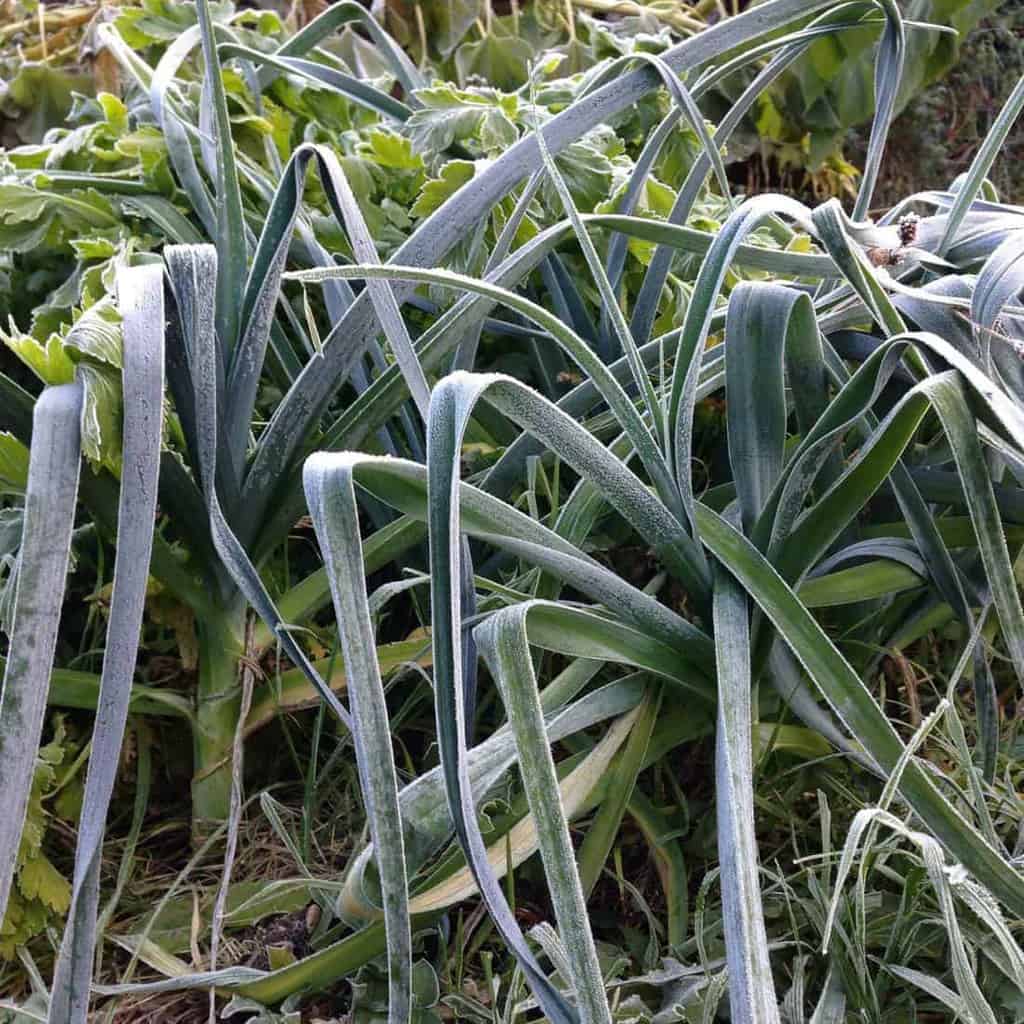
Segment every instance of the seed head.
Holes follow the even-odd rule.
[[[898,222],[898,231],[901,246],[908,246],[913,244],[917,237],[919,218],[916,213],[910,212],[900,218]]]

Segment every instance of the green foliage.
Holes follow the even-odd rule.
[[[848,130],[869,122],[876,106],[871,53],[878,39],[877,28],[865,28],[816,40],[793,69],[786,72],[761,100],[755,122],[756,132],[740,132],[736,145],[773,156],[782,167],[792,166],[816,173],[824,162],[843,150]],[[904,14],[920,25],[908,33],[906,61],[897,99],[897,111],[914,102],[928,86],[942,78],[957,61],[963,39],[981,21],[1000,7],[998,0],[918,0]]]
[[[933,87],[912,96],[894,128],[906,145],[891,148],[887,158],[884,196],[887,203],[922,186],[944,186],[968,168],[970,156],[986,138],[997,115],[1024,72],[1024,57],[1020,45],[1020,35],[1024,27],[1024,12],[1019,4],[1005,4],[964,39],[957,64]],[[992,181],[1002,196],[1019,197],[1024,189],[1020,157],[1024,137],[1019,121],[1011,130],[1004,143],[1003,156],[991,170]],[[945,114],[955,106],[959,113],[953,122]]]
[[[416,95],[423,108],[414,112],[403,127],[418,152],[444,152],[456,142],[464,143],[471,141],[478,143],[484,155],[502,151],[517,140],[518,134],[514,122],[518,112],[518,101],[515,95],[501,93],[493,89],[457,89],[448,85],[419,90]]]
[[[109,293],[81,312],[70,326],[63,325],[43,341],[14,329],[11,334],[0,335],[7,346],[45,386],[68,383],[77,377],[83,386],[84,402],[82,425],[82,450],[96,468],[104,468],[117,475],[121,470],[121,343],[120,316]],[[116,265],[116,259],[104,252],[109,267]]]
[[[1014,794],[1020,752],[1005,712],[1024,678],[1024,616],[1017,580],[1024,530],[1024,381],[1019,370],[1022,213],[986,184],[991,157],[1024,102],[1022,85],[959,190],[922,193],[875,222],[849,218],[835,199],[812,209],[789,197],[733,195],[720,160],[750,120],[817,159],[865,105],[878,110],[855,209],[871,208],[882,145],[900,97],[946,59],[935,47],[904,75],[904,21],[897,5],[773,0],[705,27],[687,12],[640,4],[605,19],[600,1],[495,12],[491,4],[386,7],[417,67],[359,4],[339,2],[301,29],[287,16],[146,0],[95,31],[120,73],[120,96],[76,97],[64,123],[0,156],[0,242],[11,376],[0,376],[0,616],[12,634],[0,706],[0,771],[20,812],[0,821],[0,860],[15,876],[0,951],[8,956],[66,913],[47,1016],[84,1023],[91,1001],[211,990],[231,997],[222,1014],[293,1022],[308,993],[344,990],[351,1020],[509,1020],[530,1011],[556,1022],[841,1020],[848,1011],[880,1024],[946,1010],[985,1022],[1019,1010],[1024,958],[1010,923],[1024,914],[1024,885],[1013,855],[1023,816]],[[113,896],[101,901],[103,842],[129,711],[167,722],[159,753],[164,797],[190,790],[194,854],[140,896],[129,893],[149,798],[148,746]],[[54,739],[32,763],[49,703],[96,710],[88,761],[56,717]],[[70,888],[43,845],[50,812],[80,825]],[[220,880],[189,891],[214,850]],[[133,957],[93,968],[109,942]]]
[[[0,485],[7,494],[23,494],[27,483],[29,453],[26,447],[15,437],[9,432],[0,433]]]
[[[352,1020],[361,1024],[380,1024],[388,1019],[388,989],[386,976],[372,964],[360,971],[352,981],[353,997]],[[420,961],[413,967],[413,1009],[409,1019],[415,1024],[439,1024],[442,1018],[436,1012],[440,998],[440,985],[434,971],[428,961]]]
[[[48,130],[61,127],[72,108],[74,93],[91,88],[91,78],[85,73],[71,73],[44,63],[23,63],[6,86],[2,99],[7,109],[18,113],[15,130],[22,141],[32,143],[41,138]]]
[[[186,30],[198,24],[195,5],[174,3],[170,0],[144,0],[139,6],[127,8],[118,15],[118,30],[128,45],[139,50],[155,45],[165,45],[173,42]],[[209,5],[212,20],[227,24],[233,12],[232,4],[215,2]]]
[[[82,742],[69,737],[64,715],[57,714],[52,718],[53,737],[39,751],[34,771],[29,806],[19,851],[13,893],[0,929],[0,959],[13,959],[17,949],[49,927],[61,924],[70,904],[71,885],[44,853],[44,844],[53,816],[75,825],[80,814],[83,785],[75,763]]]

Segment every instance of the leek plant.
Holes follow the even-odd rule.
[[[263,1006],[328,984],[386,955],[390,1021],[415,1016],[413,933],[477,891],[546,1020],[604,1022],[613,1018],[586,905],[626,813],[658,830],[634,785],[642,770],[679,745],[713,734],[725,948],[730,1012],[734,1021],[780,1020],[755,833],[753,741],[793,713],[811,750],[826,742],[892,784],[873,822],[912,834],[936,883],[955,865],[973,884],[940,890],[953,921],[953,894],[978,907],[1015,964],[1020,953],[998,909],[1024,915],[1024,882],[986,812],[936,776],[897,731],[867,685],[876,651],[906,646],[940,621],[968,636],[978,747],[969,752],[971,785],[992,779],[999,751],[998,708],[988,655],[999,649],[1018,680],[1024,669],[1024,618],[1016,581],[1024,442],[1019,309],[1024,213],[989,194],[985,175],[1024,99],[1019,87],[968,174],[948,191],[921,192],[874,222],[866,220],[901,77],[906,28],[896,3],[768,0],[657,55],[637,53],[602,66],[559,114],[534,109],[531,129],[451,195],[382,261],[342,160],[327,145],[301,144],[281,170],[258,233],[246,219],[244,162],[234,148],[221,61],[233,61],[254,90],[281,74],[306,76],[401,121],[413,108],[357,78],[303,56],[344,20],[359,17],[414,103],[419,73],[358,6],[342,4],[269,54],[238,43],[199,0],[198,19],[152,70],[111,35],[111,45],[144,90],[169,142],[180,186],[212,242],[181,236],[157,255],[127,261],[116,283],[122,330],[123,452],[119,476],[79,472],[84,381],[45,390],[37,401],[5,381],[4,428],[31,442],[25,527],[0,719],[0,767],[12,813],[0,825],[0,910],[10,886],[43,716],[77,498],[117,540],[117,565],[69,916],[48,1007],[50,1021],[84,1021],[90,1004],[103,830],[128,709],[152,694],[131,686],[149,572],[194,609],[200,637],[199,691],[180,713],[195,735],[194,817],[208,827],[238,809],[230,773],[246,666],[276,643],[296,668],[295,692],[313,689],[352,735],[369,836],[337,886],[335,941],[285,968],[182,971],[133,992],[209,986]],[[879,31],[875,124],[852,218],[833,200],[813,210],[786,196],[730,197],[720,149],[758,94],[817,38],[866,25]],[[440,766],[403,786],[397,774],[369,574],[427,540],[430,572],[408,582],[430,592],[429,650]],[[613,210],[581,214],[558,155],[657,89],[670,98]],[[570,391],[546,393],[508,375],[473,371],[481,330],[505,323],[573,371]],[[652,163],[682,119],[701,145],[663,221],[633,215]],[[558,931],[522,933],[501,878],[539,850]],[[305,510],[312,518],[324,567],[293,588],[275,593],[264,569]],[[278,319],[294,286],[321,287],[331,326],[302,362]],[[298,626],[334,603],[347,702],[306,653]],[[695,478],[698,403],[725,391],[726,449],[702,491]],[[715,81],[760,58],[757,75],[719,126],[708,129],[695,102]],[[351,257],[336,260],[311,231],[301,204],[312,167]],[[599,556],[606,528],[640,540],[654,569],[640,586]],[[479,274],[445,261],[509,196],[502,228]],[[172,81],[194,47],[204,54],[202,118],[190,125]],[[700,262],[679,323],[654,333],[681,253]],[[714,172],[729,212],[716,233],[688,226],[698,193]],[[270,357],[293,372],[269,422],[259,422],[256,397]],[[685,881],[669,863],[663,876],[673,945],[686,941]],[[517,768],[523,797],[484,832],[480,805]],[[476,731],[477,700],[491,683],[508,721],[484,739]],[[493,465],[463,473],[468,438],[505,437]],[[641,279],[626,308],[621,300],[629,242],[647,246]],[[520,234],[538,191],[561,208],[555,223]],[[957,998],[985,1013],[956,945]],[[576,252],[586,285],[557,270],[556,249]],[[421,333],[423,289],[450,297]],[[173,451],[162,442],[167,397],[183,443]],[[153,528],[157,503],[188,561]],[[569,823],[595,812],[578,851]],[[350,378],[358,396],[340,408],[335,397]],[[374,376],[362,376],[366,352],[380,355]],[[556,762],[551,745],[564,740],[574,756]],[[914,828],[888,809],[899,798]]]

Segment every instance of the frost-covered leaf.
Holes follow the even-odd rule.
[[[70,194],[60,194],[18,182],[0,182],[0,250],[27,252],[34,250],[49,237],[51,229],[58,232],[57,241],[67,233],[75,235],[97,228],[116,227],[117,221],[110,201],[95,191],[83,190]]]
[[[352,982],[353,1002],[351,1014],[352,1024],[385,1024],[388,1020],[388,988],[386,976],[374,965],[369,965],[361,970]],[[440,987],[436,973],[427,961],[421,960],[412,965],[413,1006],[410,1018],[411,1024],[439,1024],[441,1019],[434,1010],[440,1000]]]
[[[487,88],[458,89],[448,83],[416,91],[416,98],[423,105],[402,125],[402,131],[411,139],[414,150],[423,153],[442,153],[455,143],[475,143],[484,154],[500,152],[517,141],[520,133],[514,122],[518,111],[518,97]]]
[[[275,1011],[254,1000],[235,995],[219,1014],[221,1019],[229,1020],[244,1014],[244,1020],[249,1024],[300,1024],[301,1016],[299,1010],[287,1010]]]
[[[56,922],[67,910],[70,899],[70,884],[47,858],[42,849],[49,819],[47,806],[58,780],[57,768],[74,760],[81,744],[69,738],[64,717],[56,714],[53,719],[53,734],[50,740],[40,748],[36,759],[28,808],[20,845],[17,871],[6,914],[0,924],[0,960],[13,958],[17,948]]]
[[[111,295],[107,296],[90,306],[73,324],[62,342],[71,358],[77,362],[86,360],[119,370],[122,364],[122,343],[121,320]]]
[[[527,81],[529,65],[535,51],[528,41],[511,35],[499,34],[492,31],[478,41],[462,43],[456,51],[454,61],[460,84],[465,84],[474,80],[484,80],[490,85],[503,90],[515,90]]]
[[[588,136],[565,147],[555,158],[555,164],[568,186],[575,204],[581,211],[589,212],[609,196],[613,186],[615,167],[611,158],[621,151],[621,143],[610,130],[590,132]],[[552,209],[560,209],[560,202],[553,186],[549,181],[545,181],[540,188],[546,204]]]
[[[123,406],[120,376],[118,372],[109,368],[83,361],[76,370],[84,388],[82,416],[82,452],[94,465],[104,467],[114,474],[119,476],[121,465],[121,427]]]
[[[108,259],[114,256],[118,250],[116,243],[112,239],[102,236],[94,236],[73,239],[70,244],[76,255],[83,260]]]
[[[26,143],[40,142],[47,130],[62,124],[72,106],[72,94],[77,91],[88,91],[91,87],[91,78],[86,74],[51,65],[46,62],[23,62],[7,87],[5,105],[23,112],[15,120],[15,130],[19,138]]]
[[[197,23],[194,4],[176,2],[172,0],[143,0],[139,7],[129,7],[122,9],[116,23],[117,30],[127,44],[137,50],[156,44],[173,42],[186,30]],[[233,5],[228,2],[211,2],[209,6],[212,20],[222,22],[228,21],[233,13]]]

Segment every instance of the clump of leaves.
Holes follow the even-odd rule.
[[[505,6],[490,0],[457,0],[444,4],[414,4],[401,1],[378,4],[384,23],[423,65],[430,61],[460,86],[480,81],[505,90],[523,87],[536,54],[560,55],[571,72],[585,72],[603,61],[640,50],[660,54],[679,39],[694,35],[721,16],[724,8],[706,4],[677,10],[671,4],[611,3],[604,0],[537,0]],[[857,169],[843,158],[844,137],[850,129],[870,122],[873,115],[873,32],[864,30],[816,39],[798,61],[764,92],[731,143],[732,159],[770,163],[769,181],[790,170],[815,182],[852,189]],[[977,23],[1000,7],[996,0],[956,0],[952,3],[928,1],[914,6],[914,31],[908,33],[906,69],[896,102],[898,111],[916,99],[925,87],[941,78],[957,61],[960,44]],[[714,90],[708,101],[717,120],[739,95],[742,79]],[[741,3],[729,8],[734,13],[750,5]]]
[[[805,970],[772,940],[798,933],[766,897],[754,766],[775,753],[816,761],[831,750],[884,780],[881,815],[899,799],[931,879],[963,871],[972,887],[933,886],[945,912],[952,897],[1024,911],[1024,885],[1012,862],[1009,819],[994,823],[985,797],[1003,753],[992,661],[1003,656],[1015,688],[1024,674],[1024,618],[1013,572],[1023,538],[1000,521],[1019,514],[1024,424],[1017,350],[1021,213],[982,190],[1000,141],[1024,104],[1022,85],[958,189],[915,196],[876,223],[866,221],[902,73],[906,26],[896,5],[772,0],[665,50],[644,41],[579,72],[559,53],[531,67],[527,88],[470,83],[430,85],[359,4],[337,4],[295,36],[274,20],[199,3],[171,46],[152,32],[141,57],[115,26],[105,36],[136,91],[124,106],[159,126],[172,187],[147,182],[134,153],[126,174],[13,168],[16,185],[97,193],[166,232],[162,253],[128,252],[116,266],[116,324],[99,298],[69,328],[14,341],[41,364],[76,361],[74,379],[31,394],[3,377],[2,426],[31,445],[13,625],[0,714],[0,761],[16,812],[0,820],[0,896],[12,880],[48,685],[58,702],[69,681],[52,670],[78,500],[117,544],[102,674],[87,680],[97,709],[68,919],[51,995],[50,1019],[84,1021],[90,1007],[103,831],[128,710],[142,705],[192,732],[196,842],[228,835],[218,893],[193,915],[210,930],[207,956],[149,929],[180,888],[176,881],[142,929],[117,941],[166,977],[97,989],[102,996],[218,985],[246,1002],[293,1011],[296,992],[331,986],[384,958],[389,1020],[435,1012],[416,984],[423,932],[448,936],[451,908],[479,895],[505,951],[509,1017],[523,1003],[557,1021],[712,1015],[726,990],[735,1020],[778,1021],[781,981]],[[223,966],[223,932],[236,920],[276,911],[271,892],[240,901],[231,881],[243,802],[245,740],[279,712],[319,701],[341,724],[332,767],[353,762],[368,825],[340,878],[311,878],[312,840],[268,792],[259,801],[298,870],[281,888],[317,902],[322,916],[310,954],[293,963]],[[877,117],[851,219],[835,201],[812,210],[786,196],[732,197],[720,152],[765,89],[821,36],[849,30],[876,38]],[[935,774],[913,735],[873,693],[877,651],[903,648],[948,622],[968,664],[975,725],[961,788]],[[664,967],[665,1006],[609,1000],[609,984],[637,975],[632,958],[608,955],[587,907],[629,815],[656,858],[667,942],[683,961]],[[200,653],[195,693],[165,693],[134,681],[151,577],[192,611]],[[704,839],[716,858],[690,913],[686,864],[643,775],[713,747],[713,780],[694,781]],[[97,336],[120,329],[121,460],[79,472],[89,442],[88,349],[67,342],[93,309]],[[840,1016],[866,993],[812,949],[815,1014]],[[695,102],[751,62],[756,76],[713,129]],[[534,883],[553,919],[528,926],[513,908],[523,865],[540,852]],[[431,708],[421,764],[397,761],[407,706]],[[983,1018],[987,995],[968,985],[963,944],[953,943],[945,987]],[[384,679],[409,664],[430,676],[398,710]],[[358,1010],[377,1017],[385,1004],[375,966],[359,977]],[[650,941],[634,955],[650,980],[661,923],[639,893]],[[992,914],[983,922],[1013,964],[1020,953]],[[890,974],[922,967],[902,946],[884,960]],[[315,753],[305,787],[306,821],[320,779]],[[510,352],[529,370],[517,377],[493,371]],[[302,577],[292,578],[295,525],[301,522]],[[707,928],[708,891],[718,878],[721,909]],[[450,137],[427,100],[456,119]],[[395,563],[399,571],[377,590],[375,573]]]
[[[912,97],[894,127],[908,145],[888,152],[881,199],[888,203],[925,185],[938,186],[953,180],[968,169],[973,154],[990,131],[1000,111],[1024,72],[1021,38],[1024,33],[1024,13],[1018,5],[1006,5],[992,13],[962,38],[958,63],[945,76],[929,88]],[[1004,145],[1004,156],[991,171],[992,181],[1000,195],[1011,197],[1024,193],[1020,155],[1024,150],[1024,132],[1019,123],[1010,130]],[[945,120],[941,114],[957,103],[960,114],[953,123]]]
[[[16,864],[14,886],[0,929],[0,959],[13,960],[17,950],[47,928],[62,922],[71,901],[71,884],[45,854],[44,845],[52,816],[73,825],[78,821],[84,789],[78,759],[83,741],[69,735],[65,717],[57,713],[52,720],[53,737],[39,750],[34,769],[27,812]]]

